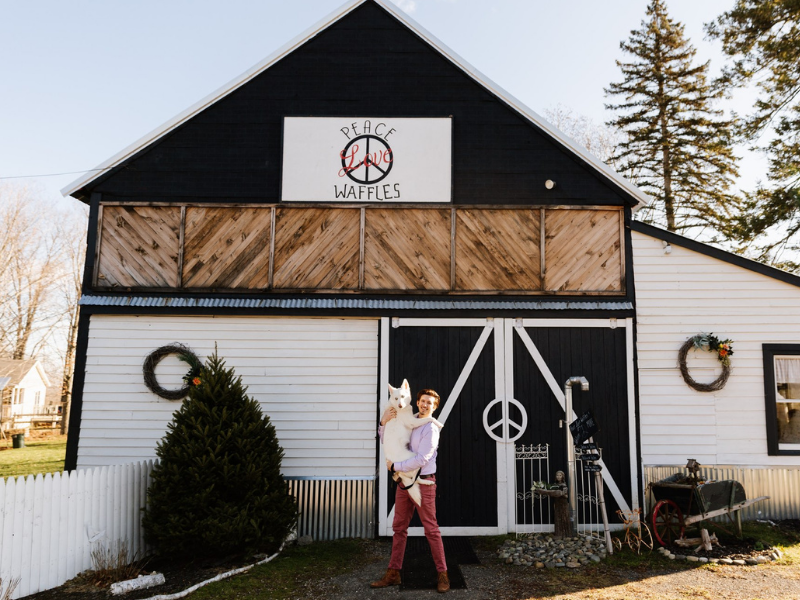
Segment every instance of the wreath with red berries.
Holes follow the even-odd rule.
[[[726,384],[731,372],[731,362],[730,357],[733,353],[733,341],[729,339],[721,340],[712,333],[701,333],[686,340],[679,350],[678,361],[681,374],[686,384],[698,391],[709,392],[721,390]],[[722,372],[718,378],[709,384],[699,383],[691,377],[687,364],[688,351],[692,349],[714,352],[722,365]]]
[[[201,384],[200,376],[202,369],[202,363],[195,353],[185,345],[176,342],[172,344],[160,347],[149,354],[145,359],[143,366],[144,383],[149,390],[160,397],[170,400],[180,400],[188,394],[190,388]],[[165,357],[174,353],[178,359],[189,365],[189,370],[183,377],[184,386],[176,390],[169,390],[160,386],[155,375],[155,368]]]

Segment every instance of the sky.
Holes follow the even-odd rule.
[[[308,29],[342,4],[342,0],[214,0],[40,0],[34,1],[0,0],[0,182],[29,183],[57,206],[74,203],[75,199],[62,199],[60,189],[236,77]],[[604,87],[622,78],[614,60],[624,58],[618,44],[644,19],[647,0],[490,0],[394,0],[407,14],[483,74],[539,114],[561,105],[600,124],[612,116],[604,108]],[[732,6],[733,0],[666,0],[672,18],[683,23],[701,61],[710,60],[713,73],[724,64],[718,43],[705,40],[702,26]],[[740,187],[748,189],[765,176],[766,162],[762,156],[742,148]],[[741,93],[730,105],[741,113],[748,112],[753,99]]]

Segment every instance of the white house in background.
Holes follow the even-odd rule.
[[[2,400],[0,414],[0,426],[4,430],[24,428],[29,428],[34,417],[46,412],[45,401],[46,391],[50,383],[48,378],[42,366],[38,360],[24,360],[0,359],[0,384],[5,383],[0,394]]]

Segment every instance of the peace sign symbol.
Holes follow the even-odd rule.
[[[487,434],[498,442],[512,442],[517,440],[524,432],[527,426],[528,417],[523,405],[515,399],[509,398],[506,403],[502,404],[502,414],[501,419],[489,426],[488,419],[489,412],[494,405],[498,403],[503,403],[503,399],[496,399],[489,403],[484,410],[483,415],[483,422],[484,428]],[[522,423],[519,424],[511,420],[508,414],[508,404],[514,404],[519,410],[522,416]],[[513,427],[518,431],[514,437],[510,437],[509,427]],[[502,431],[500,437],[493,432],[502,425]]]
[[[345,175],[353,181],[360,184],[374,184],[384,179],[392,169],[393,163],[393,153],[391,148],[385,140],[377,136],[365,134],[355,138],[348,143],[340,154],[342,165],[340,175]]]

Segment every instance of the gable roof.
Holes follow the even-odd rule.
[[[4,359],[0,359],[0,377],[9,379],[5,387],[11,388],[17,386],[32,369],[36,368],[45,385],[49,385],[49,381],[43,368],[37,359],[24,360]]]
[[[459,69],[557,142],[582,159],[605,179],[634,199],[636,203],[634,209],[650,203],[650,197],[613,170],[582,146],[567,136],[474,68],[388,0],[351,0],[274,53],[238,77],[102,163],[61,190],[63,196],[72,195],[82,199],[85,194],[78,194],[83,188],[107,174],[121,163],[157,141],[202,111],[238,89],[363,4],[374,3],[382,8]]]
[[[789,284],[800,287],[800,276],[796,275],[712,246],[651,225],[636,221],[631,221],[632,230],[699,253]]]

